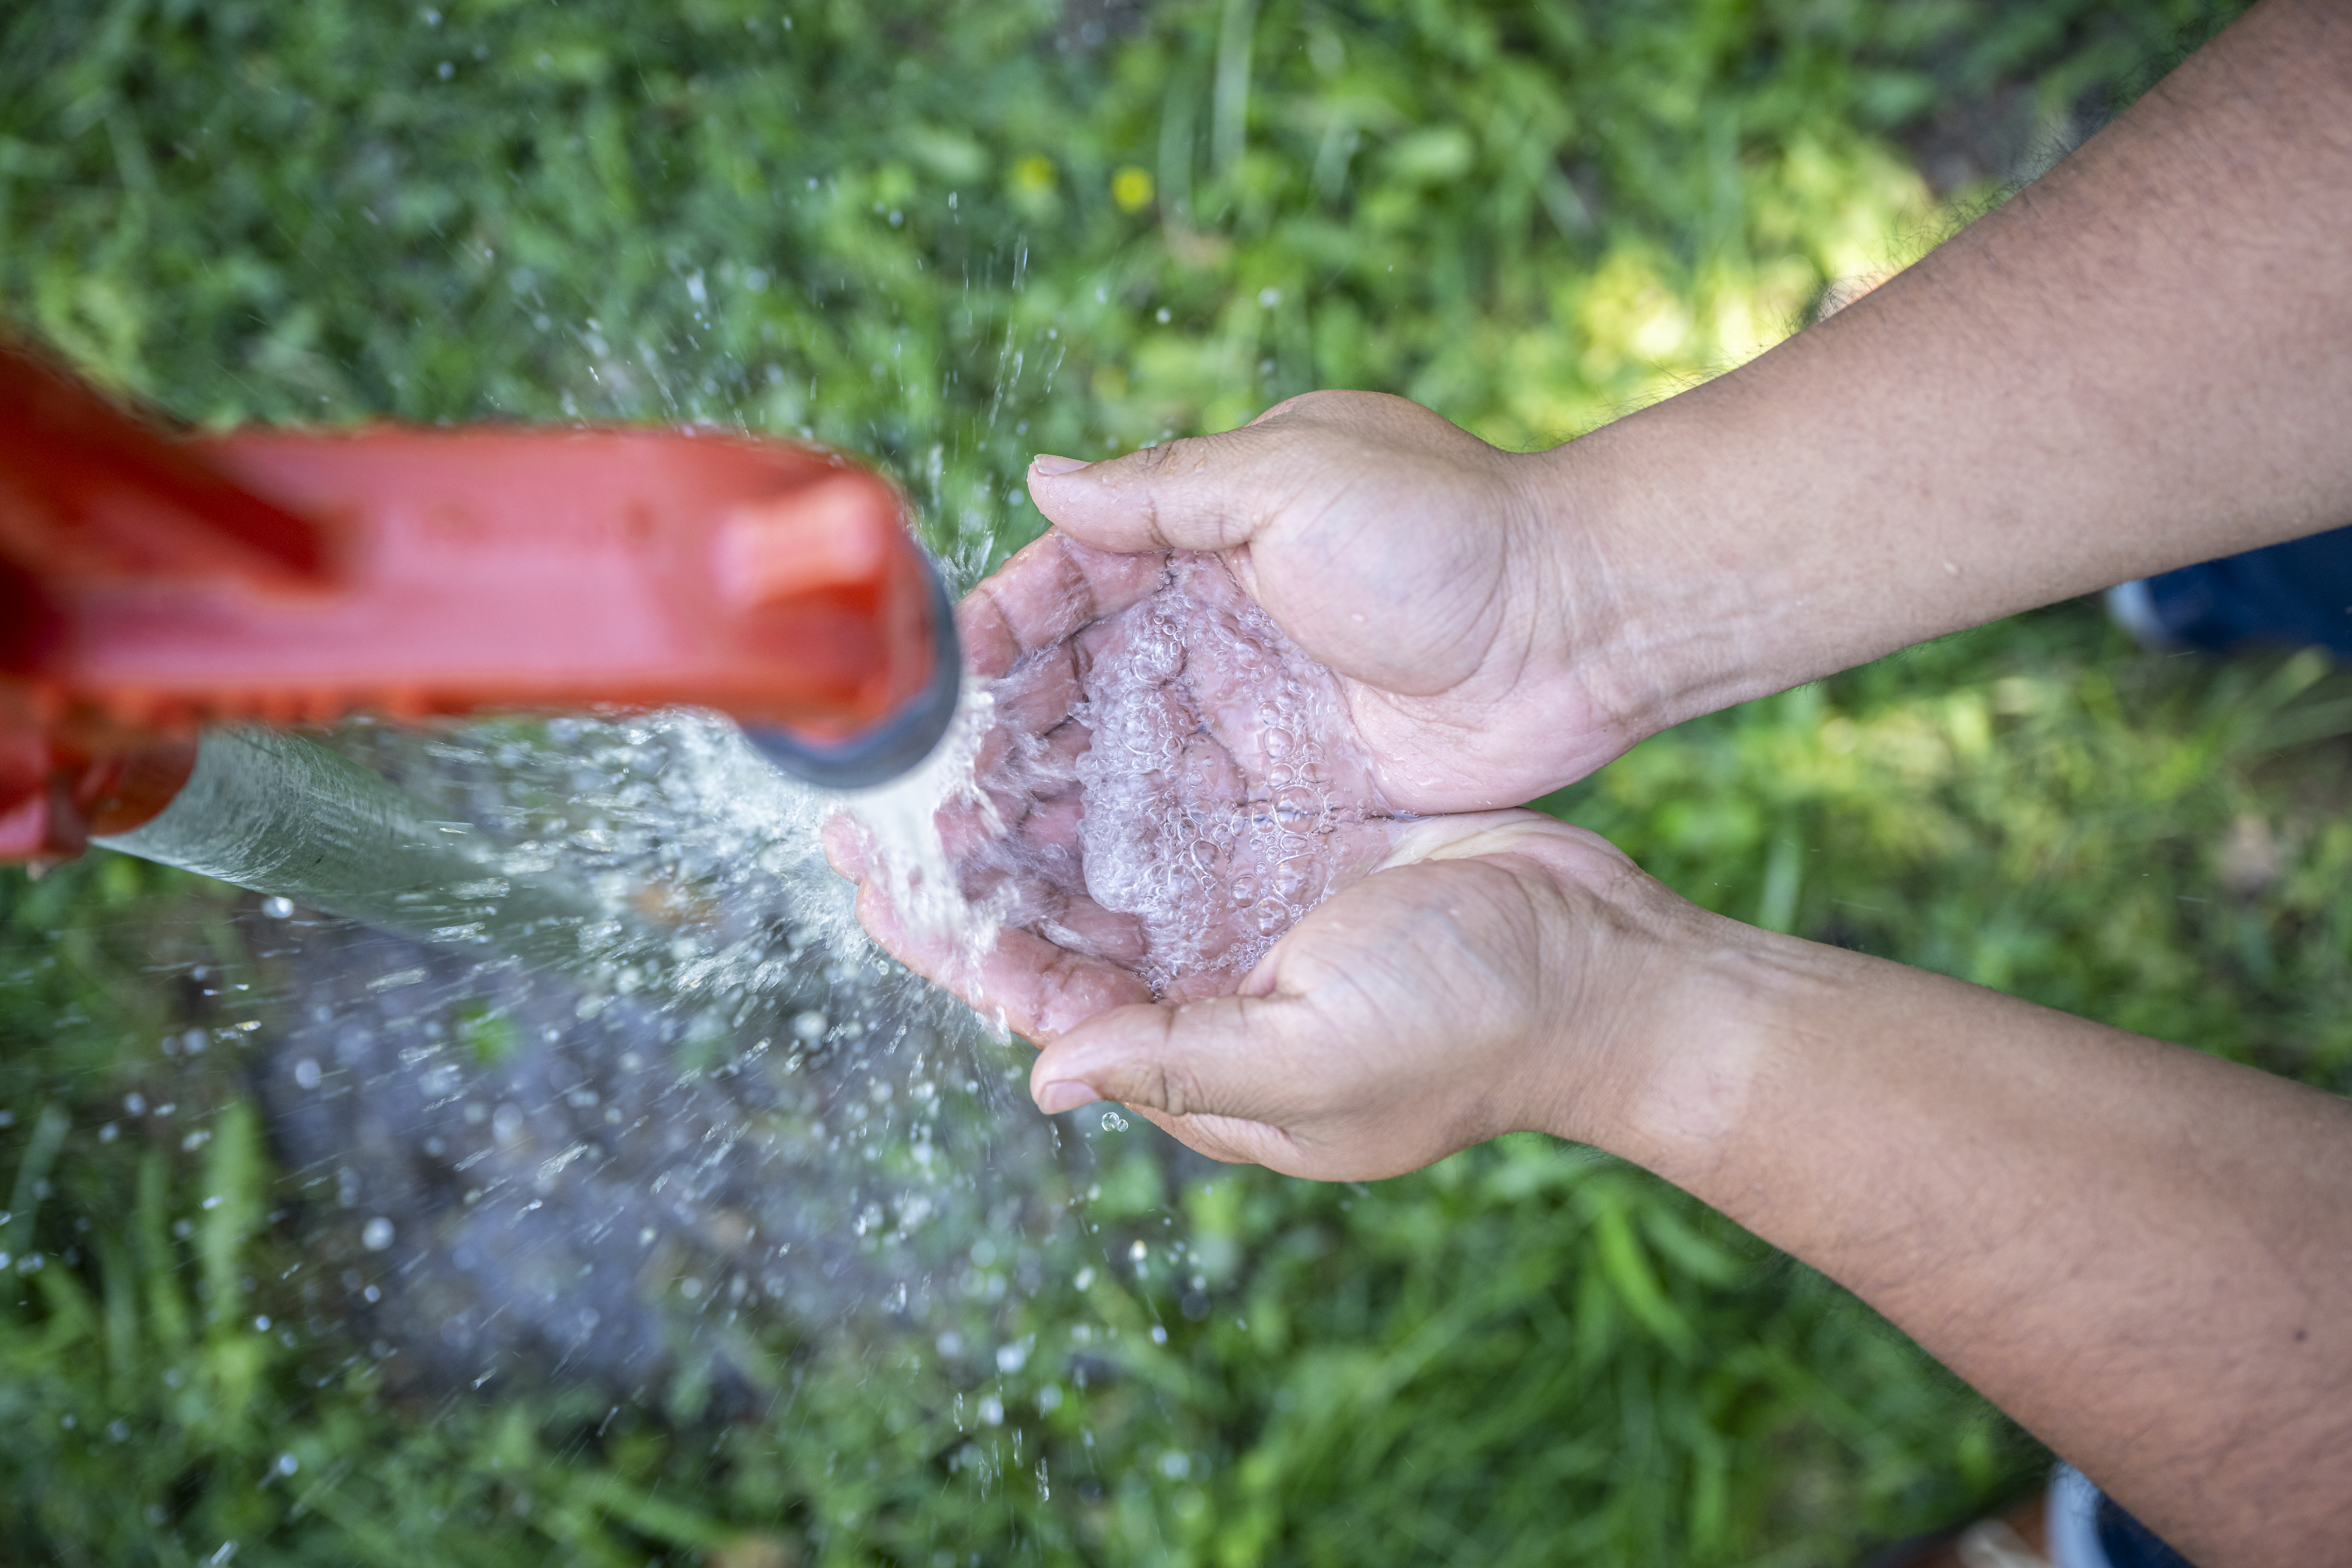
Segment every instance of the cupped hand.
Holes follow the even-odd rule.
[[[1370,1180],[1408,1172],[1507,1131],[1541,1130],[1591,1141],[1622,1125],[1672,1038],[1662,1020],[1689,970],[1690,939],[1715,918],[1681,902],[1594,834],[1532,813],[1514,811],[1427,820],[1404,833],[1389,864],[1313,910],[1255,968],[1235,994],[1171,1005],[1130,1005],[1106,1011],[1046,1045],[1032,1070],[1032,1096],[1049,1113],[1106,1099],[1124,1101],[1202,1153],[1312,1178]]]
[[[1563,518],[1562,456],[1501,452],[1404,398],[1327,391],[1289,400],[1233,433],[1178,441],[1090,465],[1042,457],[1030,468],[1029,489],[1043,512],[1071,538],[1111,552],[1203,551],[1223,554],[1244,588],[1308,655],[1331,669],[1387,798],[1402,809],[1432,813],[1512,806],[1581,777],[1664,722],[1663,696],[1623,676],[1622,583],[1602,541],[1611,507],[1596,496],[1580,516]]]

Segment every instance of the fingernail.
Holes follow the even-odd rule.
[[[1037,454],[1033,458],[1033,468],[1044,477],[1058,477],[1089,466],[1086,461],[1048,454]]]
[[[1056,1114],[1093,1103],[1101,1099],[1100,1094],[1089,1085],[1077,1080],[1054,1080],[1041,1087],[1034,1096],[1035,1102],[1045,1114]]]

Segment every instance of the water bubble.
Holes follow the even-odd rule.
[[[1100,1121],[1101,1128],[1107,1131],[1122,1131],[1128,1130],[1129,1122],[1116,1110],[1103,1112]]]
[[[394,1226],[389,1218],[379,1215],[369,1219],[362,1227],[361,1237],[362,1246],[369,1251],[381,1252],[390,1247],[394,1238]]]

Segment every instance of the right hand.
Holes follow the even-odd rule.
[[[1170,443],[1087,466],[1041,457],[1028,476],[1039,509],[1072,539],[1108,552],[1214,551],[1295,642],[1337,673],[1386,798],[1404,810],[1436,814],[1516,805],[1581,777],[1677,716],[1651,669],[1622,679],[1623,588],[1596,528],[1609,509],[1594,500],[1570,528],[1558,516],[1561,454],[1507,454],[1405,399],[1367,393],[1321,392],[1288,400],[1238,431]]]

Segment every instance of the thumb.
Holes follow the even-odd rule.
[[[1288,1110],[1280,1065],[1287,1054],[1276,1037],[1286,1033],[1276,1017],[1284,1004],[1264,997],[1227,996],[1175,1006],[1135,1004],[1101,1013],[1044,1047],[1030,1076],[1033,1099],[1048,1115],[1107,1099],[1180,1116],[1212,1114],[1257,1121],[1276,1119]]]
[[[1045,1047],[1032,1070],[1032,1094],[1040,1110],[1050,1115],[1106,1100],[1124,1102],[1199,1152],[1227,1163],[1254,1163],[1295,1174],[1317,1174],[1315,1153],[1283,1124],[1297,1113],[1294,1091],[1284,1080],[1285,1004],[1263,998],[1230,996],[1173,1007],[1147,1005],[1125,1006],[1100,1015]]]
[[[1180,439],[1091,464],[1043,454],[1034,459],[1027,475],[1028,489],[1040,511],[1059,529],[1087,545],[1121,554],[1153,550],[1221,552],[1249,542],[1273,509],[1264,479],[1264,464],[1286,437],[1280,431],[1252,426],[1213,436]]]

